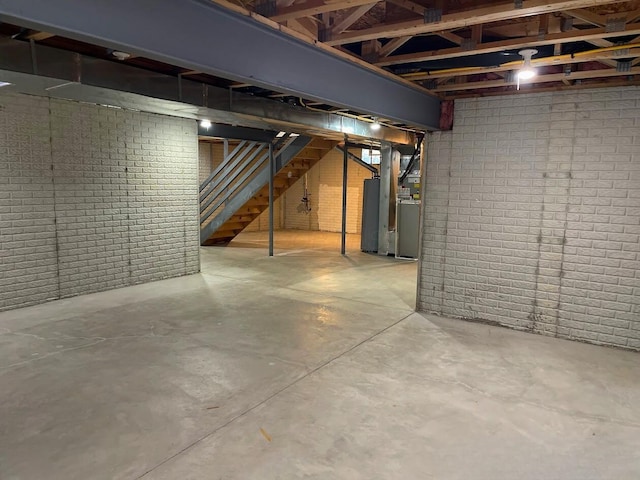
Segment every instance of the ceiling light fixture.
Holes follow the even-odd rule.
[[[381,125],[379,122],[377,117],[374,117],[374,120],[372,124],[371,123],[371,128],[373,131],[377,131],[380,130],[381,126]]]
[[[3,87],[7,86],[12,85],[10,82],[0,81],[0,88]]]
[[[123,61],[129,59],[131,56],[131,54],[125,52],[119,51],[113,51],[112,54],[115,58],[121,61]]]
[[[203,128],[208,130],[212,125],[211,121],[206,119],[204,119],[200,121],[200,126]]]
[[[516,74],[517,82],[517,90],[521,89],[520,88],[520,81],[526,81],[532,79],[536,74],[536,70],[532,68],[531,63],[532,56],[537,54],[539,50],[533,49],[524,49],[518,52],[523,58],[523,65],[520,70],[518,70]]]

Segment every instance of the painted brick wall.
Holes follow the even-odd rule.
[[[198,143],[199,173],[199,184],[202,184],[212,172],[214,168],[214,163],[215,147],[218,145],[215,145],[210,142],[201,141]],[[219,147],[220,152],[222,152],[222,144]],[[220,153],[221,158],[222,153]]]
[[[444,315],[495,322],[510,327],[581,341],[640,349],[640,87],[631,87],[470,99],[456,101],[455,126],[452,132],[436,132],[429,137],[420,283],[418,309]]]
[[[2,94],[0,98],[0,249],[0,310],[44,301],[197,272],[199,267],[197,208],[197,139],[195,122],[187,120],[65,101],[20,95]]]
[[[307,173],[307,184],[311,202],[311,212],[305,213],[301,200],[304,192],[304,180],[300,179],[286,192],[284,210],[284,228],[289,229],[295,229],[334,232],[340,232],[342,219],[342,179],[343,153],[333,149]],[[362,198],[364,180],[371,177],[371,173],[366,169],[350,161],[348,167],[347,208],[347,233],[360,233],[361,228]]]
[[[51,149],[49,139],[49,100],[32,97],[11,97],[1,96],[0,101],[0,309],[25,304],[41,302],[58,297],[58,272],[56,250],[55,214],[51,164]]]

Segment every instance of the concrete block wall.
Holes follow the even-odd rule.
[[[624,87],[456,100],[454,130],[429,135],[418,310],[493,323],[553,336],[640,350],[640,87]]]
[[[199,272],[199,253],[197,195],[197,135],[195,122],[188,120],[39,97],[2,93],[0,103],[0,309],[4,309],[191,273]]]
[[[333,232],[341,232],[342,218],[342,181],[343,153],[334,149],[327,153],[325,157],[307,172],[307,187],[310,194],[311,206],[311,212],[305,213],[301,200],[304,192],[304,179],[300,179],[291,187],[287,191],[284,198],[284,228],[291,229]],[[362,200],[364,180],[371,177],[371,172],[349,160],[348,171],[347,200],[347,233],[361,233]]]

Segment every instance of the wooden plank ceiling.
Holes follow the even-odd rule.
[[[515,73],[523,65],[518,50],[535,47],[539,53],[532,59],[538,75],[520,85],[523,92],[632,84],[640,84],[640,1],[580,0],[518,0],[506,1],[452,0],[389,0],[374,2],[366,0],[233,0],[241,6],[352,56],[359,61],[363,60],[416,83],[444,99],[512,93],[517,92]]]

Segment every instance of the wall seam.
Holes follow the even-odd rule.
[[[48,120],[49,128],[49,145],[51,166],[52,190],[52,206],[54,217],[55,253],[56,251],[56,269],[57,291],[58,293],[56,299],[61,299],[60,256],[60,248],[58,226],[58,219],[56,195],[55,170],[53,142],[53,124],[52,120],[53,116],[52,105],[52,99],[48,96],[48,110],[49,116]]]

